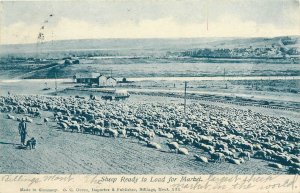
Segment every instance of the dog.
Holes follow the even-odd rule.
[[[26,146],[28,148],[31,150],[31,149],[35,149],[36,145],[36,140],[33,136],[31,139],[27,141]]]

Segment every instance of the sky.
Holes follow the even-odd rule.
[[[271,37],[289,35],[300,35],[300,0],[196,0],[147,0],[141,1],[133,0],[129,1],[123,0],[102,0],[79,1],[0,1],[0,44],[10,44],[35,43],[38,41],[45,41],[75,39],[127,38],[177,38],[212,37]],[[43,34],[43,38],[38,39],[39,33]]]

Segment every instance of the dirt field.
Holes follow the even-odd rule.
[[[1,138],[0,143],[1,160],[0,169],[0,173],[55,173],[59,174],[68,173],[77,174],[81,173],[114,174],[284,174],[286,170],[279,170],[267,166],[268,162],[256,159],[253,159],[239,166],[228,163],[209,163],[207,164],[195,161],[192,155],[197,152],[195,149],[188,147],[191,152],[191,155],[180,155],[168,152],[165,145],[162,151],[155,150],[147,147],[135,139],[127,138],[116,138],[116,139],[86,134],[66,132],[60,130],[51,122],[46,125],[40,118],[36,118],[33,123],[28,123],[29,135],[30,137],[34,136],[37,140],[37,148],[34,150],[28,150],[18,149],[20,139],[17,129],[18,122],[12,120],[6,119],[6,114],[0,112],[0,134]],[[43,116],[52,116],[48,113],[44,113]]]

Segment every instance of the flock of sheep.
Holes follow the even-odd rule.
[[[61,129],[75,132],[88,133],[101,136],[114,137],[135,138],[148,147],[161,150],[162,149],[162,143],[155,142],[155,138],[166,138],[164,143],[173,153],[188,155],[190,153],[187,147],[192,146],[201,150],[201,155],[193,155],[195,160],[203,162],[227,162],[239,165],[252,158],[261,159],[268,161],[270,167],[274,167],[280,169],[287,168],[289,173],[300,174],[300,123],[288,119],[283,117],[272,117],[257,113],[250,110],[246,111],[233,108],[228,108],[194,103],[187,106],[187,111],[185,115],[183,106],[179,104],[167,104],[155,102],[147,102],[133,103],[129,101],[121,102],[85,99],[70,97],[36,96],[29,96],[13,95],[15,96],[0,97],[0,108],[1,112],[8,113],[7,118],[12,119],[16,119],[11,113],[27,114],[26,121],[30,122],[34,121],[28,116],[41,117],[41,111],[51,111],[54,115],[52,119],[56,122]],[[49,122],[50,118],[44,118],[44,122]]]

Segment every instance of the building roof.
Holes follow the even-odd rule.
[[[102,77],[108,78],[106,76],[102,75],[100,75],[99,78]]]
[[[81,73],[76,73],[76,78],[96,78],[100,76],[100,73],[86,72],[79,72]]]
[[[116,79],[112,77],[107,77],[107,79],[112,79],[116,81]]]

